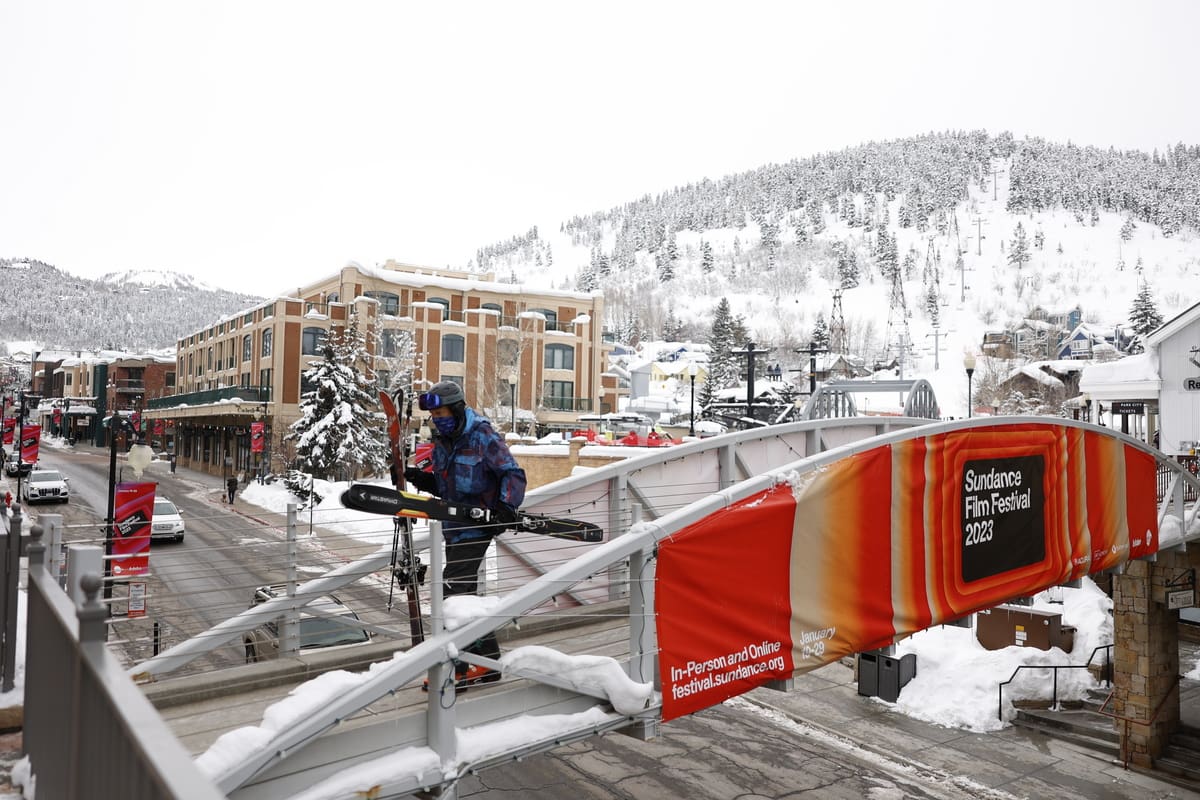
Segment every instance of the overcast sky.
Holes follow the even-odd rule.
[[[976,128],[1145,151],[1177,142],[1200,143],[1192,53],[1200,4],[1188,2],[751,2],[457,3],[170,2],[6,0],[0,7],[0,257],[35,257],[82,276],[127,268],[186,271],[217,285],[265,294],[316,279],[353,258],[370,265],[389,259],[434,266],[463,266],[480,246],[683,184],[869,141],[937,130]]]

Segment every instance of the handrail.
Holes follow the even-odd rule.
[[[1105,669],[1105,683],[1111,687],[1111,662],[1110,653],[1114,643],[1095,647],[1089,657],[1083,664],[1061,665],[1018,665],[1008,680],[998,684],[998,719],[1003,722],[1003,687],[1011,683],[1022,669],[1053,669],[1053,684],[1051,704],[1052,708],[1058,708],[1057,695],[1057,673],[1059,669],[1089,669],[1097,651],[1106,650]]]
[[[1165,693],[1149,719],[1144,722],[1128,717],[1118,715],[1114,712],[1108,712],[1104,710],[1115,693],[1115,689],[1110,692],[1098,712],[1116,721],[1124,722],[1121,744],[1123,767],[1127,770],[1130,756],[1128,747],[1129,729],[1131,724],[1136,724],[1148,727],[1154,723],[1165,704],[1181,681],[1182,675],[1176,674],[1175,679],[1170,688]]]

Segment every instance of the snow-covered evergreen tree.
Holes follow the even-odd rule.
[[[1143,344],[1145,336],[1163,324],[1163,318],[1156,306],[1148,284],[1143,282],[1140,289],[1133,302],[1130,312],[1130,323],[1135,335],[1129,350],[1134,353],[1140,353],[1145,348]]]
[[[708,376],[700,392],[699,401],[702,408],[707,409],[713,401],[716,390],[735,385],[737,374],[737,366],[732,351],[737,343],[735,339],[735,321],[727,298],[722,297],[715,308],[707,342],[709,346],[709,355]]]
[[[1018,271],[1030,260],[1030,253],[1026,233],[1022,223],[1018,222],[1014,231],[1014,235],[1007,258],[1009,263],[1015,266]]]
[[[384,470],[387,448],[376,412],[376,398],[373,392],[374,375],[369,366],[369,356],[357,315],[353,315],[345,328],[334,330],[322,343],[320,360],[313,362],[303,375],[312,389],[301,396],[300,418],[292,424],[284,440],[295,442],[299,468],[319,479],[348,478],[363,474],[376,474]],[[297,482],[289,476],[288,489],[302,498],[308,495],[308,486],[304,480]]]

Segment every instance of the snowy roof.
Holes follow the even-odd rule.
[[[1040,368],[1035,364],[1027,364],[1018,368],[1011,373],[1005,381],[1010,381],[1019,375],[1024,375],[1048,387],[1061,389],[1065,386],[1060,379]]]
[[[1097,364],[1087,364],[1080,379],[1080,390],[1098,399],[1124,399],[1157,398],[1161,383],[1158,371],[1157,351],[1128,356],[1116,361]]]
[[[601,292],[585,293],[539,288],[532,288],[522,283],[503,283],[478,279],[466,279],[419,272],[407,272],[381,268],[366,267],[352,261],[346,265],[355,268],[361,273],[387,282],[412,288],[420,288],[433,286],[456,292],[485,291],[498,294],[510,294],[518,296],[527,294],[576,300],[583,302],[591,302],[595,296],[602,296]]]
[[[1146,336],[1146,343],[1151,346],[1156,346],[1176,333],[1189,325],[1200,316],[1200,303],[1197,303],[1161,325]]]

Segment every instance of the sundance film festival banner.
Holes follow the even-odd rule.
[[[17,418],[9,417],[4,417],[2,423],[2,438],[0,442],[5,445],[12,445],[14,441],[14,435],[16,427]]]
[[[112,544],[112,575],[117,578],[145,575],[148,571],[153,511],[156,484],[152,482],[126,482],[117,485],[115,497],[114,526]]]
[[[25,425],[21,432],[21,459],[23,463],[35,464],[38,460],[41,429],[41,425]]]
[[[866,450],[776,486],[682,530],[660,543],[655,588],[664,720],[690,714],[775,679],[785,679],[856,653],[883,647],[903,636],[1157,552],[1156,466],[1153,456],[1112,436],[1074,427],[1029,423],[945,432]]]
[[[259,453],[263,452],[264,438],[264,423],[260,421],[251,423],[251,438],[250,451],[253,453]]]

